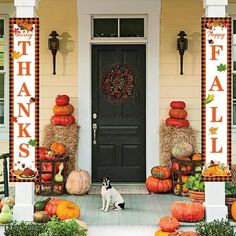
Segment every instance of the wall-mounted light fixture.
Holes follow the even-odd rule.
[[[184,37],[187,36],[185,32],[184,31],[180,31],[179,35],[178,33],[179,38],[177,40],[177,50],[179,51],[180,57],[180,75],[183,75],[183,57],[185,50],[189,49],[188,48],[188,40]]]
[[[52,31],[50,35],[48,35],[52,37],[48,39],[48,49],[51,50],[53,57],[53,75],[57,74],[56,73],[56,69],[55,71],[56,65],[56,58],[57,50],[59,50],[59,39],[56,37],[59,36],[57,32],[56,31]]]

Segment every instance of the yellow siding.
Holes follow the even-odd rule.
[[[168,117],[169,107],[169,103],[173,100],[181,100],[185,101],[187,105],[188,117],[187,117],[190,122],[192,127],[200,131],[200,122],[201,116],[200,103],[201,89],[200,91],[201,81],[201,74],[200,33],[200,22],[203,12],[202,1],[198,0],[180,0],[177,5],[173,0],[162,0],[161,23],[161,31],[160,54],[160,119],[164,120]],[[180,69],[179,54],[176,47],[177,34],[183,29],[188,36],[189,45],[184,57],[184,75],[179,75]],[[198,147],[200,151],[200,132],[198,138]]]
[[[40,135],[41,137],[44,126],[50,122],[50,117],[53,115],[52,108],[55,103],[55,97],[59,94],[68,94],[71,98],[71,104],[76,108],[74,114],[77,118],[77,105],[78,101],[77,99],[78,95],[77,90],[77,37],[77,7],[76,0],[69,0],[65,1],[61,0],[40,0],[39,7],[37,14],[40,18]],[[56,75],[52,75],[52,56],[50,50],[49,52],[47,42],[50,34],[54,29],[61,36],[60,45],[60,49],[57,53],[56,61]]]
[[[169,107],[169,103],[173,100],[183,100],[187,103],[188,118],[193,128],[195,128],[198,132],[198,147],[200,151],[201,135],[200,137],[201,123],[201,102],[200,98],[201,94],[201,56],[200,45],[201,47],[200,28],[201,17],[204,13],[202,0],[179,0],[177,5],[174,0],[163,0],[162,3],[161,19],[160,66],[160,119],[164,120],[168,117]],[[189,45],[184,57],[184,75],[179,75],[179,69],[180,65],[179,60],[179,55],[176,46],[177,34],[183,29],[188,36]],[[233,144],[233,162],[236,163],[236,141]]]

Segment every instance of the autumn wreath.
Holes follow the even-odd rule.
[[[137,84],[137,79],[135,74],[134,71],[130,65],[122,65],[118,64],[112,66],[107,70],[103,73],[100,83],[100,89],[104,95],[105,99],[114,104],[122,103],[126,101],[129,97],[134,97]]]

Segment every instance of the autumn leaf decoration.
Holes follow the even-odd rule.
[[[18,60],[21,56],[20,52],[13,51],[11,55],[13,59],[14,59]]]
[[[214,100],[214,94],[208,94],[208,95],[204,102],[206,103],[204,104],[208,104]]]
[[[222,64],[221,62],[221,64],[217,66],[217,71],[221,72],[225,72],[227,68],[226,64]]]
[[[217,135],[218,133],[218,127],[215,127],[211,126],[213,127],[209,128],[210,135]]]
[[[28,142],[29,145],[33,147],[35,147],[37,144],[36,140],[30,139]]]

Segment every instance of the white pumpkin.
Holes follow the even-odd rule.
[[[91,186],[91,177],[88,171],[79,169],[78,169],[71,171],[67,179],[66,184],[66,189],[69,194],[73,194],[80,195],[84,194],[88,192]]]
[[[172,155],[177,158],[183,157],[187,157],[192,155],[193,153],[193,149],[192,145],[187,142],[180,142],[182,143],[175,144],[173,148],[172,149]]]

